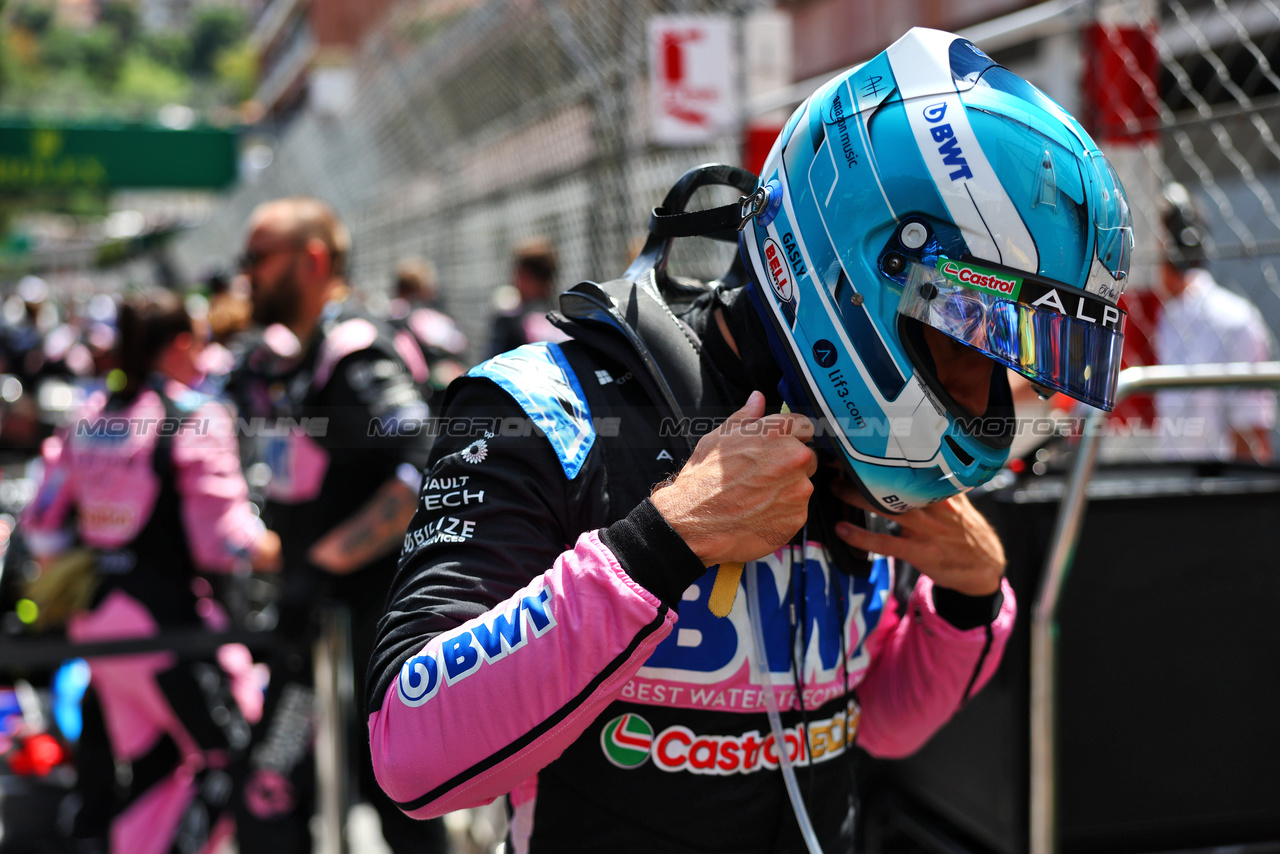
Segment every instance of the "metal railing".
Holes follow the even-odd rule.
[[[242,644],[252,650],[261,650],[273,643],[274,632],[236,629],[216,633],[204,628],[174,629],[149,637],[82,643],[73,642],[63,637],[44,637],[40,636],[8,638],[0,645],[0,673],[27,670],[52,670],[68,659],[113,656],[160,651],[175,652],[181,659],[213,655],[219,647],[228,644]]]
[[[351,788],[356,770],[351,767],[348,727],[355,717],[354,680],[349,611],[337,603],[320,608],[315,617],[318,630],[311,647],[315,692],[316,736],[315,757],[317,780],[316,809],[323,829],[316,849],[323,854],[346,854],[350,849],[346,833],[346,817],[351,804]],[[242,644],[259,653],[280,642],[277,630],[234,629],[216,632],[201,628],[169,628],[153,636],[94,642],[75,642],[63,637],[28,637],[7,639],[0,647],[0,673],[55,669],[67,659],[126,655],[160,651],[173,652],[181,658],[211,657],[224,644]]]
[[[313,646],[313,670],[316,695],[317,728],[316,733],[317,807],[324,829],[318,849],[323,854],[345,854],[349,849],[346,833],[346,817],[351,806],[350,763],[349,759],[348,726],[354,718],[354,683],[352,663],[350,616],[344,607],[324,608],[318,616],[319,634]]]
[[[1055,524],[1037,601],[1034,606],[1031,630],[1031,694],[1030,701],[1031,777],[1030,854],[1056,854],[1059,847],[1057,800],[1056,709],[1057,699],[1057,610],[1076,551],[1087,502],[1087,488],[1094,471],[1107,412],[1094,411],[1085,421]],[[1134,367],[1120,372],[1116,403],[1136,394],[1172,389],[1231,387],[1280,387],[1280,362]]]

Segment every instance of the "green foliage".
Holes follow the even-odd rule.
[[[4,32],[0,30],[0,93],[6,91],[11,84],[15,73],[15,59],[12,52],[4,42]],[[2,9],[4,0],[0,0],[0,9]]]
[[[188,68],[192,76],[207,77],[214,73],[219,53],[241,40],[247,32],[248,20],[244,11],[235,6],[205,6],[196,11],[191,28],[191,54]]]
[[[256,51],[247,43],[243,42],[238,45],[226,49],[219,54],[216,61],[217,78],[234,100],[240,102],[248,100],[255,92],[258,80],[258,67]]]
[[[56,71],[76,67],[83,61],[82,35],[68,28],[59,26],[51,29],[39,43],[38,54],[39,61],[45,68]]]
[[[119,34],[110,27],[99,25],[90,30],[81,38],[82,62],[85,71],[97,86],[104,89],[112,89],[117,82],[124,64],[125,56]]]
[[[144,52],[135,50],[127,54],[120,72],[115,93],[137,106],[152,106],[157,107],[172,103],[181,103],[187,99],[191,88],[189,78],[178,70],[159,63]]]
[[[104,217],[110,211],[108,195],[102,192],[87,190],[75,190],[62,192],[40,191],[32,191],[20,194],[10,194],[0,199],[0,218],[16,217],[33,210],[47,211],[96,218]]]
[[[18,67],[11,84],[5,88],[0,104],[6,111],[17,112],[37,118],[57,118],[66,116],[99,115],[103,113],[110,99],[110,95],[94,85],[79,66],[54,72]]]
[[[183,103],[202,111],[249,99],[256,86],[256,56],[245,40],[250,23],[244,10],[230,5],[203,5],[193,9],[187,31],[146,31],[142,27],[138,0],[99,0],[97,25],[84,31],[57,22],[53,0],[11,0],[5,10],[5,0],[0,2],[0,94],[0,110],[58,117],[115,115],[134,119],[154,114],[154,109],[167,103]]]
[[[188,34],[177,32],[158,32],[145,34],[141,39],[141,48],[151,60],[162,66],[185,74],[189,66],[191,51],[191,42]]]
[[[137,32],[139,21],[139,13],[133,0],[103,0],[99,6],[98,20],[99,24],[114,29],[123,44],[130,44]]]
[[[43,35],[52,25],[55,19],[56,11],[53,3],[46,0],[22,0],[13,7],[9,16],[11,23],[15,26],[37,36]]]

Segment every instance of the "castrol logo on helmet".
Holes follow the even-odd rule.
[[[1010,299],[1017,299],[1023,280],[1016,276],[1002,275],[994,271],[949,260],[945,260],[938,268],[939,272],[950,280],[969,288],[990,293]]]
[[[772,238],[767,238],[764,245],[764,264],[770,286],[779,299],[785,302],[791,302],[794,297],[794,288],[792,274],[785,255],[780,247]]]

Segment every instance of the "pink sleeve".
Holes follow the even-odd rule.
[[[74,472],[64,435],[56,435],[45,439],[41,446],[43,470],[42,478],[35,497],[23,512],[21,526],[27,547],[39,558],[63,551],[74,542],[74,536],[67,530],[68,514],[74,503],[73,481]]]
[[[248,501],[248,489],[241,469],[231,416],[221,404],[209,403],[199,409],[174,436],[172,452],[178,492],[182,499],[182,515],[193,559],[200,569],[229,571],[266,529]]]
[[[900,616],[889,605],[875,633],[867,640],[873,661],[857,693],[863,711],[857,743],[874,756],[889,758],[907,756],[921,747],[954,713],[990,679],[1001,659],[1003,649],[1014,624],[1016,609],[1014,594],[1006,579],[1002,582],[1003,602],[1000,613],[990,625],[961,631],[939,616],[934,607],[931,580],[921,576],[908,602],[906,616]]]
[[[430,640],[419,653],[407,660],[368,723],[375,775],[384,790],[412,817],[427,818],[493,801],[558,757],[611,702],[674,626],[675,614],[627,576],[613,555],[592,531],[581,536],[572,550],[562,553],[553,567],[486,613]]]
[[[421,350],[409,332],[401,330],[396,332],[393,341],[396,351],[404,362],[415,382],[421,384],[426,382],[430,376],[430,371]]]

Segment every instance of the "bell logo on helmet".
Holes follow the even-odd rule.
[[[1017,276],[1004,278],[993,271],[948,260],[943,263],[939,270],[945,277],[968,288],[987,292],[1012,299],[1016,299],[1023,280]]]
[[[769,281],[771,287],[780,300],[788,303],[793,301],[794,291],[791,273],[783,251],[773,239],[769,238],[765,240],[764,254]]]

